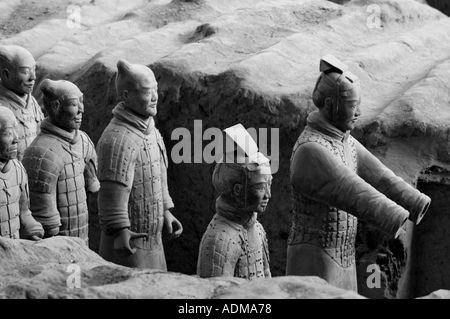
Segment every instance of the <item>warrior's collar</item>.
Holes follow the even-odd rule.
[[[145,118],[139,116],[130,112],[124,107],[122,101],[114,108],[112,112],[115,117],[138,129],[146,135],[150,133],[155,126],[153,117]]]
[[[350,131],[343,132],[337,128],[333,125],[326,119],[323,116],[319,111],[315,111],[310,114],[307,119],[307,125],[312,128],[326,135],[343,142],[349,137]]]
[[[226,202],[222,197],[218,197],[216,201],[216,210],[219,215],[235,223],[240,225],[246,229],[249,229],[256,223],[257,213],[253,213],[245,212],[238,208]]]
[[[6,179],[5,176],[1,176],[4,174],[8,173],[10,170],[13,164],[12,165],[12,160],[9,160],[4,163],[5,164],[0,164],[0,179]]]
[[[72,144],[77,144],[80,140],[80,135],[79,130],[74,130],[73,132],[69,132],[58,127],[51,123],[50,118],[46,117],[41,123],[41,132],[49,134],[54,135]]]
[[[29,104],[31,96],[31,94],[27,94],[25,99],[23,98],[22,98],[10,90],[5,87],[0,83],[0,96],[3,96],[19,105],[22,108],[27,108]]]

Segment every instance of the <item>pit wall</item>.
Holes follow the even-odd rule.
[[[408,237],[406,241],[409,245],[410,255],[411,257],[405,270],[404,277],[399,288],[397,298],[400,299],[411,299],[425,296],[437,290],[450,288],[450,274],[448,270],[450,267],[450,233],[448,230],[450,227],[450,200],[449,196],[450,184],[433,181],[423,181],[418,183],[418,189],[429,196],[432,201],[427,213],[419,225],[409,225],[408,230]]]
[[[447,0],[427,0],[427,3],[431,6],[439,10],[445,14],[449,16],[450,16],[450,2]]]

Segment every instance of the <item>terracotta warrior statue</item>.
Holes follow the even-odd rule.
[[[171,210],[175,207],[168,190],[167,176],[168,160],[163,139],[155,125],[153,117],[157,114],[157,105],[158,99],[156,79],[151,69],[143,65],[133,64],[121,59],[117,64],[116,89],[120,101],[113,111],[113,118],[103,133],[97,145],[99,160],[99,177],[101,188],[98,197],[99,220],[102,228],[99,253],[105,260],[128,267],[152,269],[167,271],[167,267],[162,239],[162,231],[164,226],[173,239],[179,237],[183,230],[181,223],[174,217]]]
[[[272,177],[269,159],[259,152],[251,137],[242,125],[239,124],[225,130],[227,140],[232,139],[239,142],[239,135],[248,136],[247,140],[255,146],[248,148],[248,152],[236,142],[238,152],[229,152],[216,164],[212,178],[213,186],[220,196],[216,199],[216,212],[203,236],[200,246],[197,268],[197,275],[204,278],[221,276],[238,277],[250,280],[271,277],[271,273],[269,265],[269,253],[267,237],[263,227],[257,220],[258,213],[265,212],[268,202],[271,197],[271,190]]]
[[[0,106],[0,181],[2,189],[0,192],[0,237],[14,239],[28,239],[36,241],[40,240],[44,236],[44,231],[41,225],[33,218],[29,208],[29,195],[27,174],[21,163],[16,159],[18,150],[19,138],[16,130],[18,126],[16,118],[13,112],[7,108]]]
[[[21,47],[12,45],[8,46],[4,46],[0,45],[0,104],[10,109],[16,117],[19,125],[17,129],[19,137],[18,158],[21,162],[25,150],[32,142],[39,132],[40,124],[44,118],[43,112],[32,94],[36,78],[36,63],[32,55],[25,49]]]
[[[318,110],[308,116],[307,125],[295,144],[291,160],[291,173],[290,178],[293,194],[293,222],[287,250],[287,275],[317,276],[340,288],[357,291],[355,260],[355,240],[358,218],[386,234],[396,237],[400,234],[403,225],[408,219],[417,224],[424,216],[431,201],[429,197],[421,193],[392,172],[354,138],[350,134],[360,114],[361,91],[359,79],[348,70],[346,66],[332,55],[323,57],[320,63],[320,74],[311,97]]]
[[[97,157],[94,145],[86,133],[80,130],[84,109],[82,93],[76,85],[68,81],[53,81],[46,78],[41,84],[40,89],[43,94],[43,103],[49,116],[41,123],[41,131],[25,152],[23,163],[27,171],[29,179],[31,203],[30,207],[33,215],[43,226],[45,230],[45,238],[59,235],[82,238],[88,245],[88,218],[87,191],[93,193],[98,191],[100,185],[96,177],[97,165]]]

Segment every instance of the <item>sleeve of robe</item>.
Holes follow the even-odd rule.
[[[21,225],[20,230],[20,237],[23,239],[28,239],[34,235],[38,237],[42,238],[44,234],[44,230],[41,224],[34,219],[31,212],[29,208],[30,202],[28,183],[27,175],[25,169],[20,162],[17,162],[18,173],[22,176],[22,182],[20,186],[21,193],[20,200],[20,221]]]
[[[293,157],[291,168],[291,182],[295,190],[304,196],[311,199],[345,211],[368,223],[385,233],[395,237],[399,234],[400,229],[409,216],[409,212],[376,189],[342,163],[339,159],[323,146],[316,143],[305,143],[298,148]]]
[[[197,275],[202,278],[215,277],[234,277],[239,258],[242,254],[242,250],[240,244],[238,244],[239,240],[237,232],[225,226],[221,223],[217,223],[213,220],[204,234],[199,249],[199,255],[197,265]]]
[[[410,219],[414,222],[418,224],[426,213],[431,202],[430,198],[413,187],[409,184],[405,182],[402,178],[397,176],[363,146],[357,141],[355,141],[357,151],[358,165],[358,175],[370,184],[380,192],[384,194],[389,198],[407,210],[410,214]]]
[[[122,229],[131,227],[128,211],[129,198],[132,188],[134,177],[134,173],[137,156],[137,152],[129,153],[129,144],[123,143],[116,143],[116,136],[108,135],[100,139],[98,146],[98,159],[99,171],[98,178],[100,182],[100,189],[98,193],[98,201],[99,223],[102,229],[106,234],[111,235]]]
[[[23,164],[27,172],[28,178],[28,185],[30,193],[30,209],[34,218],[41,224],[47,233],[61,226],[61,220],[57,205],[57,187],[59,177],[63,169],[64,165],[61,159],[54,153],[45,148],[37,146],[33,146],[26,149],[23,161]]]
[[[97,177],[98,163],[98,159],[94,144],[90,138],[85,133],[80,131],[83,143],[83,154],[85,162],[84,178],[85,182],[85,187],[87,191],[91,193],[95,193],[99,191],[100,185]]]
[[[162,193],[164,210],[169,210],[175,207],[172,199],[169,193],[168,187],[168,183],[167,172],[169,162],[168,161],[167,153],[165,145],[162,137],[159,130],[155,129],[156,137],[157,142],[160,149],[161,155],[160,163],[162,180]]]

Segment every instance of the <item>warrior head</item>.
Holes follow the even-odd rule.
[[[151,117],[157,115],[157,104],[158,100],[157,83],[155,76],[151,69],[144,65],[136,64],[131,64],[125,60],[121,60],[117,63],[118,71],[116,78],[116,90],[119,98],[126,109],[136,114],[145,118]]]
[[[43,94],[43,103],[51,122],[55,125],[69,132],[80,129],[82,122],[82,115],[84,111],[83,94],[76,85],[68,81],[61,80],[59,81],[53,81],[49,79],[45,79],[40,85],[40,89]]]
[[[18,125],[16,118],[12,111],[6,107],[0,106],[0,166],[2,166],[8,161],[16,158],[18,151],[18,144],[19,140],[18,135],[16,130]]]
[[[36,78],[36,62],[31,53],[22,47],[13,45],[5,46],[0,45],[0,77],[2,85],[9,90],[22,97],[28,94],[31,94],[33,90]]]
[[[269,159],[259,152],[252,138],[242,125],[238,124],[225,130],[226,138],[233,141],[236,148],[226,153],[215,167],[212,178],[212,182],[215,189],[219,193],[223,200],[241,210],[250,213],[257,212],[261,213],[265,211],[271,195],[270,187],[271,189],[272,177]],[[250,142],[250,144],[245,144],[245,141]]]
[[[312,96],[314,103],[331,123],[342,131],[350,130],[354,128],[356,121],[360,114],[359,106],[361,101],[360,83],[358,77],[349,71],[346,65],[331,55],[327,55],[320,60],[320,75],[317,80]]]

